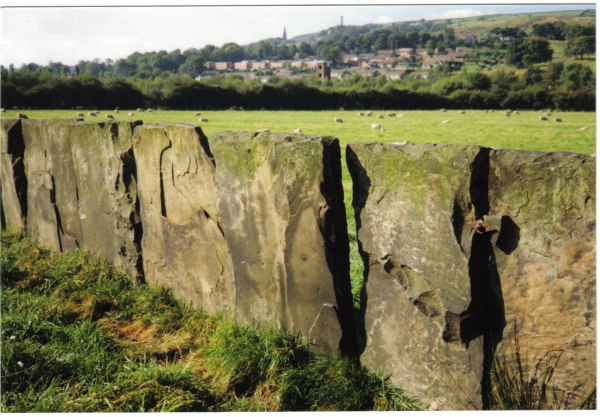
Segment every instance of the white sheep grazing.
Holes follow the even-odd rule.
[[[294,133],[302,133],[302,129],[298,129],[300,128],[296,129],[295,128]]]
[[[116,109],[115,108],[114,113],[119,113],[119,111],[120,110]]]
[[[153,109],[152,108],[148,108],[147,111],[148,112],[153,112]]]
[[[360,116],[364,116],[364,113],[360,112],[358,112],[357,115]]]
[[[373,123],[372,125],[372,129],[373,131],[377,129],[381,130],[379,131],[384,131],[383,127],[381,125],[377,123]]]
[[[442,124],[446,124],[450,123],[451,120],[449,118],[448,120],[444,120],[440,123]]]
[[[562,119],[558,117],[554,117],[553,120],[555,122],[562,122]]]
[[[28,117],[24,114],[18,113],[17,116],[17,118],[22,119],[28,119]]]
[[[110,114],[107,114],[104,116],[108,119],[114,119],[114,116]]]
[[[383,119],[385,117],[382,115],[377,114],[379,115],[375,116],[379,119]]]
[[[343,122],[341,118],[334,118],[334,122],[344,123]]]
[[[127,115],[130,117],[134,116],[134,114],[135,113],[131,112]]]
[[[373,112],[372,111],[368,111],[366,114],[366,116],[372,116]]]
[[[1,108],[0,111],[0,112],[5,113],[6,112],[5,108]]]
[[[444,112],[446,112],[446,110],[447,109],[443,108],[439,111]]]
[[[404,115],[402,114],[400,114],[395,117],[399,118],[404,118]]]
[[[386,116],[389,117],[394,117],[397,115],[394,113],[387,113]]]
[[[517,114],[516,115],[520,114],[519,111],[513,111],[513,114]]]
[[[203,123],[201,122],[207,123],[208,121],[208,119],[204,118],[199,118],[199,122]]]
[[[588,129],[588,126],[583,126],[585,127],[581,127],[580,130],[583,131]]]
[[[137,108],[137,110],[135,111],[141,112],[144,110],[141,108]]]
[[[81,112],[77,113],[76,112],[76,117],[83,117],[84,116],[83,113],[79,113]]]
[[[545,117],[541,116],[537,119],[540,121],[547,121],[549,120]]]
[[[408,140],[404,140],[406,141],[398,142],[393,142],[392,145],[395,145],[404,146],[408,144],[409,144]]]
[[[508,117],[509,117],[511,113],[508,111],[507,111],[503,114]]]
[[[95,116],[95,113],[93,112],[88,112],[88,116]]]
[[[193,115],[195,116],[201,116],[201,114],[202,113],[198,112]]]
[[[464,114],[467,113],[463,110],[461,110],[457,113],[460,114]]]

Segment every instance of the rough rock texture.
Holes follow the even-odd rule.
[[[27,211],[27,180],[23,160],[25,147],[22,135],[21,121],[18,119],[2,119],[0,127],[0,176],[2,207],[2,227],[9,231],[14,232],[25,229],[26,225]]]
[[[313,349],[336,355],[340,349],[343,353],[353,353],[354,337],[349,271],[349,254],[341,175],[339,140],[328,137],[263,133],[259,135],[247,132],[226,132],[213,135],[209,141],[216,163],[217,177],[221,193],[219,209],[234,268],[236,298],[235,311],[237,320],[243,323],[277,325],[308,338]]]
[[[527,353],[530,366],[550,351],[546,359],[553,363],[560,356],[551,384],[560,391],[574,393],[570,406],[575,407],[583,395],[587,395],[596,383],[596,263],[595,259],[596,203],[595,193],[596,183],[595,158],[574,153],[551,153],[495,150],[490,153],[489,193],[490,213],[500,219],[501,226],[495,249],[498,272],[500,276],[507,324],[499,351],[508,359],[515,348],[514,337],[515,325],[522,354]]]
[[[33,241],[57,251],[70,250],[76,249],[82,243],[82,233],[78,210],[78,192],[73,161],[70,150],[69,133],[69,121],[65,120],[56,119],[52,120],[21,120],[22,132],[25,144],[24,161],[25,170],[28,183],[27,192],[27,230]]]
[[[86,249],[116,266],[122,267],[136,277],[141,263],[141,254],[139,246],[142,231],[139,217],[136,178],[136,170],[132,146],[133,129],[142,121],[111,121],[109,122],[73,122],[70,129],[70,141],[76,176],[79,201],[79,216],[81,223],[84,245]]]
[[[350,144],[347,149],[347,163],[354,182],[353,204],[355,211],[359,243],[365,266],[365,285],[361,299],[366,343],[361,361],[365,366],[391,374],[391,380],[399,385],[408,393],[418,397],[431,409],[441,409],[481,407],[481,381],[483,370],[483,337],[476,325],[468,320],[473,307],[480,302],[481,294],[472,290],[472,263],[470,259],[472,231],[467,224],[475,219],[481,200],[482,185],[475,178],[483,166],[481,148],[471,146],[439,145],[385,145],[374,143]]]
[[[141,218],[144,228],[142,243],[145,278],[150,285],[167,287],[173,290],[174,295],[209,313],[233,309],[234,301],[233,277],[227,246],[220,223],[218,209],[219,194],[214,163],[206,138],[199,127],[182,124],[152,124],[137,127],[134,136],[134,152],[137,168]]]

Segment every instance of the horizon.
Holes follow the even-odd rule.
[[[192,48],[200,49],[207,45],[221,46],[227,43],[234,43],[243,46],[266,39],[282,37],[284,26],[289,39],[339,26],[340,16],[344,16],[344,26],[398,23],[424,19],[428,21],[492,15],[500,15],[588,10],[595,10],[595,4],[464,5],[408,6],[400,5],[386,6],[367,4],[363,5],[255,6],[196,6],[160,7],[156,6],[86,7],[55,7],[47,8],[13,7],[1,9],[2,37],[2,51],[1,64],[7,67],[12,63],[17,69],[24,64],[46,65],[50,62],[60,62],[65,65],[74,66],[80,61],[107,60],[118,61],[136,52],[143,53],[161,51],[186,50]],[[255,25],[258,19],[264,20],[265,24]],[[208,29],[199,33],[198,26]]]

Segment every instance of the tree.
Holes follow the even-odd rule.
[[[546,62],[552,60],[552,51],[550,47],[550,43],[545,39],[540,37],[531,37],[526,39],[517,39],[509,44],[505,56],[505,64],[512,65],[521,68],[528,66],[529,67],[536,63]]]
[[[340,48],[336,46],[323,45],[322,47],[318,49],[317,54],[317,58],[323,60],[331,61],[333,67],[337,67],[341,64],[342,52]]]
[[[451,48],[455,46],[456,36],[453,28],[449,26],[445,26],[443,30],[444,43],[444,47]]]
[[[579,59],[583,59],[584,55],[590,55],[595,53],[596,45],[595,36],[582,36],[574,39],[570,39],[567,43],[565,50],[565,54],[569,56],[579,56]]]
[[[178,72],[182,74],[186,74],[193,78],[197,77],[201,73],[205,70],[205,61],[201,55],[191,55],[186,59],[185,63],[180,66]]]

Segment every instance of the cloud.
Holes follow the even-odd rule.
[[[394,22],[395,21],[391,18],[387,16],[379,16],[377,19],[377,23],[381,24],[385,24]]]
[[[444,13],[439,17],[445,19],[464,18],[469,17],[480,16],[486,14],[493,14],[493,11],[487,11],[483,12],[479,11],[469,8],[465,8],[461,9],[457,9],[449,10]]]

